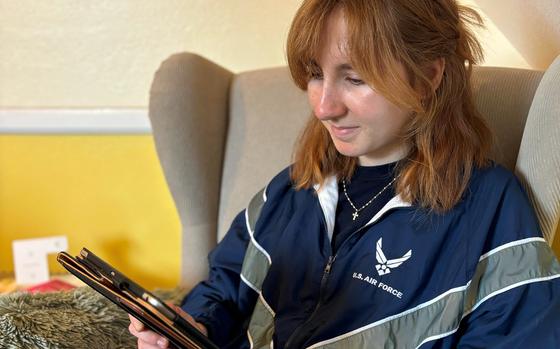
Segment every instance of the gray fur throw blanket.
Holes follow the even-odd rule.
[[[11,294],[0,296],[0,348],[5,349],[35,348],[46,349],[77,349],[81,348],[94,349],[100,348],[115,349],[136,348],[136,340],[128,331],[129,320],[127,314],[104,297],[88,287],[82,287],[71,291],[34,294],[19,292]],[[178,289],[173,291],[163,292],[154,292],[164,299],[177,303],[185,292]]]

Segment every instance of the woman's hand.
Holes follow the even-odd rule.
[[[129,314],[130,321],[129,330],[131,334],[138,338],[138,349],[154,349],[169,348],[170,344],[168,339],[146,328],[144,324]],[[186,320],[201,332],[207,336],[207,328],[202,324],[198,323],[188,314],[179,307],[171,304],[168,305],[172,308]]]

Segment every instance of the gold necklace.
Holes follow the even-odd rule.
[[[357,208],[349,197],[346,187],[346,182],[343,178],[343,182],[342,180],[344,194],[347,200],[350,204],[354,210],[354,213],[352,214],[353,220],[354,221],[358,218],[359,214],[359,212],[363,210],[365,208],[371,203],[388,188],[394,183],[397,177],[395,177],[384,187],[371,199],[361,207],[359,209]]]

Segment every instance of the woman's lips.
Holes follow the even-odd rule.
[[[335,126],[331,124],[330,126],[332,134],[332,135],[341,140],[345,140],[350,138],[354,136],[357,131],[359,127],[357,126]]]

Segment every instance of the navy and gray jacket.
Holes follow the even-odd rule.
[[[534,213],[524,191],[513,174],[497,165],[474,172],[464,198],[451,210],[443,214],[425,211],[395,196],[364,226],[347,238],[333,256],[330,241],[333,230],[338,193],[337,178],[330,178],[322,188],[294,191],[288,168],[275,177],[266,188],[252,199],[247,209],[238,215],[227,234],[209,256],[210,277],[195,287],[185,299],[183,308],[209,329],[209,335],[220,347],[233,348],[492,348],[560,348],[560,265],[542,236]]]

